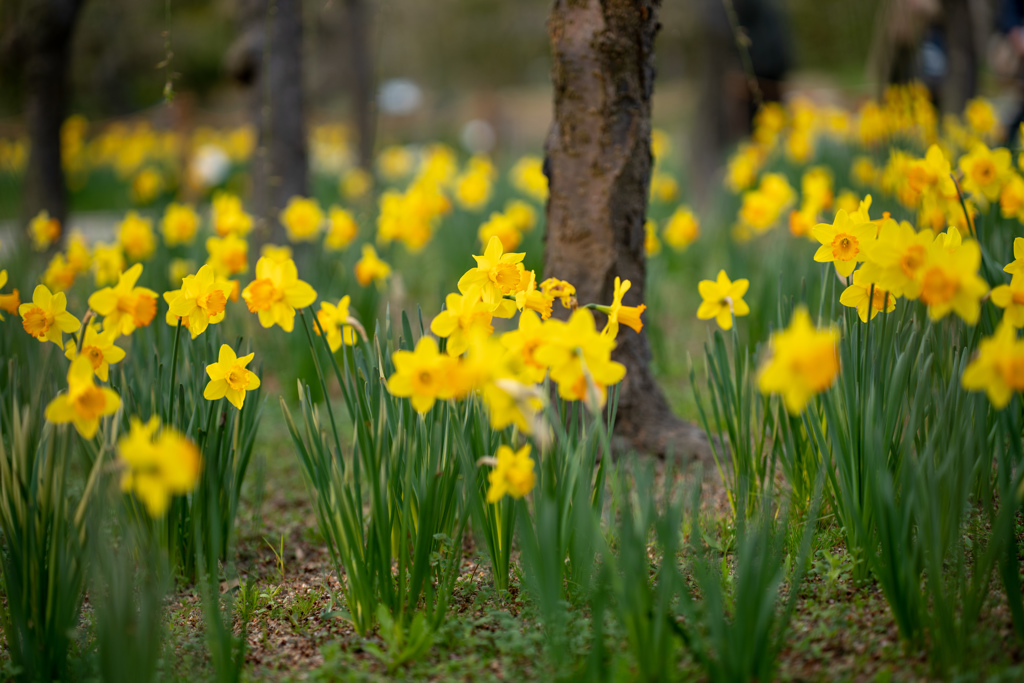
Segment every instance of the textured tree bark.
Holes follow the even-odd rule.
[[[654,39],[659,27],[657,16],[660,0],[555,0],[548,26],[553,58],[554,122],[547,138],[545,166],[550,192],[547,214],[545,274],[573,282],[580,302],[611,302],[616,275],[633,282],[625,304],[634,306],[644,300],[645,278],[644,227],[651,171],[651,101],[654,77]],[[614,357],[628,367],[621,387],[616,432],[640,452],[688,457],[701,456],[707,451],[701,430],[674,416],[649,369],[650,351],[645,333],[622,330]]]
[[[346,0],[346,14],[350,52],[349,67],[349,88],[357,138],[358,160],[360,167],[368,171],[372,170],[375,137],[373,61],[369,43],[370,33],[370,18],[367,0]]]
[[[26,4],[24,18],[26,113],[30,143],[29,157],[26,171],[22,212],[26,221],[44,209],[63,224],[67,216],[67,193],[63,172],[61,151],[61,127],[67,113],[68,99],[67,78],[73,30],[84,0],[37,0]]]
[[[303,93],[302,42],[302,0],[244,0],[240,5],[242,33],[227,55],[228,67],[235,77],[250,87],[251,114],[258,138],[252,166],[252,196],[255,210],[265,228],[256,240],[284,239],[277,215],[293,195],[308,196],[308,150]]]

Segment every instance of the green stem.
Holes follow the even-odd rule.
[[[342,452],[339,435],[324,376],[316,349],[305,313],[306,312],[300,309],[299,313],[303,323],[303,327],[306,333],[319,382],[330,420],[336,447],[337,457],[341,457]],[[311,316],[315,317],[311,305],[308,309]]]
[[[179,316],[175,329],[175,333],[172,354],[169,404],[166,420],[166,424],[173,425],[173,420],[175,391],[177,364],[180,342],[181,320]]]

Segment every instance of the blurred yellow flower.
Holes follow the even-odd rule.
[[[45,416],[48,421],[55,424],[72,423],[84,439],[92,439],[98,430],[100,418],[112,414],[117,411],[121,404],[120,397],[110,388],[96,386],[93,380],[93,365],[87,357],[81,356],[71,362],[67,377],[69,387],[67,392],[59,394],[46,407]]]
[[[130,335],[136,328],[148,326],[155,316],[157,308],[157,293],[149,289],[135,286],[143,270],[142,264],[137,263],[120,275],[116,286],[103,288],[91,295],[88,300],[89,307],[99,315],[104,316],[103,329],[113,331],[119,335]]]
[[[60,238],[61,232],[61,226],[59,221],[55,218],[51,218],[47,211],[42,211],[31,220],[29,227],[29,231],[32,241],[33,246],[36,251],[45,251]]]
[[[349,246],[358,236],[358,225],[350,212],[336,205],[330,207],[328,228],[324,241],[324,246],[330,251],[342,250]]]
[[[166,246],[173,246],[192,243],[196,236],[200,220],[199,216],[191,206],[186,204],[180,204],[172,202],[166,207],[161,223],[161,228]]]
[[[393,145],[383,149],[377,159],[377,166],[382,177],[388,181],[396,181],[406,177],[412,172],[416,160],[414,154],[403,146]]]
[[[242,357],[237,357],[233,349],[228,344],[223,344],[219,350],[218,362],[207,365],[206,372],[210,379],[204,390],[204,398],[213,401],[226,397],[230,403],[240,410],[243,406],[246,392],[254,390],[259,387],[261,383],[259,377],[245,367],[254,359],[254,352]]]
[[[877,282],[873,282],[869,272],[863,268],[854,272],[851,284],[843,292],[840,297],[840,303],[847,307],[856,308],[862,322],[867,322],[869,318],[873,319],[879,312],[883,311],[888,313],[895,309],[896,299],[892,294],[884,290]]]
[[[373,185],[373,176],[366,171],[360,168],[353,168],[344,172],[339,183],[339,193],[346,198],[353,200],[359,199],[367,195]]]
[[[66,311],[66,296],[61,292],[53,293],[44,285],[38,285],[33,292],[33,299],[31,303],[24,303],[19,306],[18,311],[25,331],[42,342],[51,341],[63,349],[62,333],[76,333],[80,328],[81,324],[78,319]]]
[[[648,218],[645,222],[644,226],[645,232],[644,248],[646,257],[651,258],[656,256],[661,253],[662,247],[661,242],[658,236],[658,232],[657,225],[653,219]]]
[[[492,237],[496,237],[500,240],[503,250],[508,251],[515,249],[521,243],[522,237],[519,227],[512,218],[502,213],[495,212],[479,227],[478,237],[482,244],[487,244]]]
[[[431,321],[430,328],[431,332],[439,337],[448,338],[446,349],[447,353],[453,356],[461,355],[469,346],[468,334],[475,328],[484,329],[489,333],[494,331],[491,323],[494,307],[481,300],[481,287],[473,286],[464,295],[455,293],[448,294],[445,300],[445,308]]]
[[[132,181],[131,188],[132,199],[137,204],[145,205],[153,201],[164,189],[165,184],[162,176],[159,171],[152,167],[146,167],[137,173]]]
[[[993,139],[998,135],[1000,128],[999,119],[991,103],[983,98],[976,98],[968,101],[964,111],[964,118],[966,123],[975,134],[989,140]]]
[[[78,352],[76,339],[72,336],[65,349],[65,355],[69,360],[73,360],[79,356],[84,356],[89,360],[96,375],[101,381],[107,381],[109,374],[109,364],[120,362],[125,356],[125,351],[114,344],[117,336],[113,331],[101,332],[93,319],[86,327],[81,353]]]
[[[668,203],[676,201],[679,195],[678,183],[674,177],[662,172],[656,171],[652,173],[650,188],[650,196],[651,200],[663,203]]]
[[[13,289],[11,293],[7,294],[0,294],[0,310],[12,314],[16,314],[21,303],[18,289]],[[6,270],[0,270],[0,289],[3,289],[8,280],[8,274]],[[2,312],[0,313],[0,321],[4,320]]]
[[[74,228],[68,237],[65,255],[68,265],[78,274],[86,272],[92,266],[92,257],[84,236],[80,230]]]
[[[542,203],[546,201],[548,196],[548,180],[543,171],[543,161],[540,157],[532,156],[524,156],[515,163],[510,171],[510,177],[515,188],[537,201]]]
[[[76,276],[76,270],[68,263],[63,254],[58,252],[51,259],[42,277],[42,281],[53,291],[65,291],[71,288],[74,283]]]
[[[1004,315],[1003,320],[1015,328],[1024,327],[1024,276],[1014,276],[1009,285],[1005,284],[993,288],[991,292],[991,302],[997,306],[1004,309]]]
[[[118,226],[117,231],[118,241],[130,261],[141,261],[149,259],[153,254],[156,248],[156,240],[150,219],[141,217],[136,211],[129,211],[122,222]]]
[[[550,376],[558,385],[558,393],[563,399],[584,401],[593,407],[605,405],[606,389],[622,380],[626,372],[625,366],[611,359],[611,353],[615,346],[614,338],[596,331],[593,315],[588,309],[582,308],[573,312],[568,321],[549,320],[545,323],[548,333],[545,340],[533,354],[537,362],[550,368]]]
[[[959,161],[959,167],[964,175],[963,187],[966,191],[991,201],[997,201],[1004,179],[1009,175],[1012,158],[1010,150],[1005,148],[998,148],[991,150],[984,144],[979,143],[973,147],[969,153],[962,156]]]
[[[98,287],[116,282],[120,274],[125,268],[126,264],[122,247],[117,243],[107,244],[98,242],[94,247],[92,255],[95,283]]]
[[[1019,275],[1024,275],[1024,237],[1015,237],[1013,245],[1013,250],[1014,260],[1004,267],[1004,271],[1011,274],[1015,277]]]
[[[506,494],[518,499],[527,495],[533,488],[535,484],[534,462],[530,455],[531,446],[527,444],[515,452],[508,445],[500,445],[495,457],[495,466],[488,474],[489,487],[486,496],[487,502],[493,504],[499,502]]]
[[[343,344],[350,346],[355,344],[357,340],[356,331],[351,323],[349,310],[350,302],[350,296],[346,295],[335,305],[322,301],[317,317],[321,327],[314,326],[316,334],[320,336],[320,327],[324,329],[329,347],[335,353]]]
[[[309,284],[298,279],[297,268],[292,260],[276,262],[262,256],[256,264],[256,277],[242,292],[242,296],[251,312],[256,313],[262,326],[268,328],[276,324],[287,332],[292,332],[294,325],[295,309],[311,305],[316,299],[316,293]]]
[[[394,396],[410,398],[413,408],[422,415],[430,410],[438,399],[444,400],[452,397],[453,389],[451,378],[457,360],[451,356],[439,353],[437,344],[432,337],[424,336],[418,342],[414,351],[400,350],[392,355],[395,371],[388,380],[387,385],[389,391]]]
[[[229,234],[223,237],[209,237],[206,242],[208,256],[207,263],[211,265],[219,276],[225,277],[246,272],[248,268],[248,244],[245,239],[235,234]]]
[[[955,248],[946,247],[941,236],[928,249],[925,263],[921,268],[920,300],[928,307],[929,318],[938,321],[952,310],[970,325],[976,324],[980,313],[980,300],[989,290],[987,283],[977,274],[981,263],[981,251],[977,242],[970,240]]]
[[[214,195],[212,202],[212,211],[211,215],[214,230],[220,236],[233,235],[239,237],[243,237],[249,233],[253,226],[253,218],[245,212],[240,197],[229,193],[219,192]]]
[[[535,352],[545,341],[548,333],[542,320],[537,313],[531,310],[524,310],[520,316],[517,329],[500,335],[500,342],[507,350],[517,355],[522,366],[523,379],[533,384],[537,384],[543,381],[547,371],[547,365],[536,359]]]
[[[699,222],[689,207],[681,206],[669,218],[663,230],[662,236],[665,242],[676,251],[683,251],[699,237],[700,231]]]
[[[976,355],[965,369],[962,378],[962,386],[969,391],[985,391],[994,408],[1002,410],[1009,403],[1014,393],[1024,390],[1024,341],[1020,340],[1016,329],[1005,319],[997,328],[993,336],[980,341]]]
[[[513,223],[517,227],[519,231],[524,233],[532,231],[536,225],[537,219],[537,213],[533,206],[523,200],[517,199],[510,199],[505,206],[504,213]]]
[[[372,282],[383,282],[391,275],[391,268],[387,263],[380,259],[374,247],[369,244],[364,244],[362,248],[362,257],[355,265],[354,271],[357,282],[362,286],[366,286]]]
[[[749,314],[749,307],[743,298],[749,286],[749,282],[746,278],[731,281],[724,270],[720,270],[715,281],[703,280],[698,283],[698,287],[702,300],[697,312],[698,319],[707,320],[714,318],[721,329],[728,330],[732,328],[733,322],[733,317],[741,317]]]
[[[123,493],[131,492],[141,501],[152,519],[161,518],[166,512],[173,496],[186,494],[196,487],[201,469],[201,455],[196,445],[180,433],[168,426],[160,430],[160,419],[154,416],[146,423],[132,416],[128,433],[120,438],[117,446],[118,462],[122,468],[120,484]]]
[[[293,242],[311,241],[315,239],[320,232],[320,228],[324,220],[324,215],[316,199],[293,196],[289,201],[285,209],[280,212],[279,220],[285,228],[289,240]]]
[[[789,413],[795,415],[801,413],[813,396],[827,389],[834,383],[840,368],[838,349],[839,331],[834,328],[819,330],[814,327],[806,308],[801,306],[794,310],[788,329],[772,333],[770,344],[770,354],[758,373],[758,385],[763,394],[780,394]]]

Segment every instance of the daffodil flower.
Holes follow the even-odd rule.
[[[749,281],[745,279],[731,281],[724,270],[720,270],[716,280],[703,280],[698,283],[698,289],[703,301],[699,307],[697,313],[698,319],[707,320],[714,318],[721,329],[728,330],[732,328],[733,322],[733,317],[741,317],[749,314],[749,307],[742,298],[749,287]]]
[[[266,257],[261,257],[256,266],[256,279],[243,290],[242,295],[250,311],[256,313],[262,326],[268,328],[276,324],[287,332],[291,332],[294,327],[295,309],[311,305],[316,300],[316,292],[309,284],[298,279],[297,271],[294,261],[275,262]]]
[[[62,333],[74,333],[80,329],[81,324],[78,319],[66,311],[66,296],[61,292],[54,294],[44,285],[39,285],[34,289],[32,302],[21,304],[18,309],[25,331],[42,342],[51,341],[63,349]]]
[[[117,286],[107,287],[99,290],[89,297],[89,307],[98,314],[104,317],[103,326],[104,330],[112,330],[119,335],[130,335],[135,329],[149,325],[155,316],[157,308],[157,293],[149,289],[135,286],[143,270],[142,264],[137,263],[119,276]]]
[[[204,398],[213,401],[226,397],[230,403],[240,410],[243,406],[246,392],[258,388],[261,383],[259,377],[245,367],[254,359],[254,352],[242,357],[237,357],[233,349],[229,345],[225,344],[220,347],[218,361],[207,366],[206,371],[210,379],[204,390]]]
[[[98,430],[100,418],[115,413],[121,404],[120,397],[110,388],[96,386],[93,381],[94,370],[91,361],[86,356],[80,356],[72,361],[67,377],[69,387],[67,392],[59,394],[45,408],[45,417],[49,422],[57,424],[72,422],[81,436],[86,439],[92,439]]]

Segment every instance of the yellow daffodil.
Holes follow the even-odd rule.
[[[406,177],[411,173],[415,162],[415,156],[410,150],[403,146],[397,145],[391,145],[381,151],[377,158],[377,166],[382,177],[388,181],[396,181]]]
[[[488,474],[489,487],[486,495],[487,503],[498,503],[506,494],[518,499],[526,496],[534,487],[536,479],[534,471],[534,461],[530,456],[531,445],[527,444],[515,452],[507,445],[500,446],[495,457],[495,466]]]
[[[991,302],[1004,310],[1004,320],[1014,328],[1024,327],[1024,276],[1014,276],[1009,285],[1004,284],[991,289]]]
[[[758,384],[761,392],[765,394],[780,394],[790,414],[796,415],[802,412],[811,398],[829,388],[834,382],[840,370],[838,347],[839,331],[834,328],[820,330],[815,328],[805,307],[801,306],[794,311],[789,328],[773,333],[770,342],[770,355],[759,371]]]
[[[294,196],[289,201],[285,209],[281,211],[279,218],[287,233],[288,239],[293,242],[310,241],[314,240],[320,232],[320,228],[324,220],[324,215],[316,199]]]
[[[150,219],[141,217],[136,211],[129,211],[123,221],[118,225],[117,232],[118,241],[130,261],[141,261],[149,259],[153,254],[156,248],[156,240]]]
[[[97,387],[93,380],[93,366],[88,357],[80,356],[72,361],[67,377],[69,387],[67,392],[59,394],[46,406],[45,417],[49,422],[57,424],[72,422],[83,438],[91,439],[98,430],[100,418],[112,414],[117,411],[121,404],[120,397],[112,390],[106,387]]]
[[[339,182],[339,192],[348,199],[355,200],[362,198],[368,193],[373,186],[373,176],[362,168],[352,168],[344,172]]]
[[[896,299],[892,294],[884,290],[878,283],[873,281],[868,270],[860,269],[853,274],[852,283],[843,292],[840,297],[840,303],[847,307],[856,308],[862,322],[867,322],[869,318],[873,319],[879,312],[883,311],[888,313],[895,309]]]
[[[543,160],[535,156],[526,156],[519,159],[509,172],[513,185],[520,191],[539,202],[546,202],[548,195],[548,180],[543,171]]]
[[[979,143],[973,147],[969,153],[962,156],[959,161],[959,167],[964,175],[963,186],[966,191],[990,201],[997,201],[1002,185],[1009,173],[1012,159],[1011,150],[1004,148],[998,148],[991,150],[984,144]]]
[[[540,287],[543,293],[551,298],[560,300],[563,308],[575,310],[577,305],[575,287],[569,282],[555,278],[548,278],[541,283]]]
[[[749,314],[749,307],[742,298],[750,285],[747,279],[731,281],[724,270],[720,270],[715,281],[709,280],[703,280],[698,283],[698,287],[702,300],[697,312],[698,319],[707,320],[714,318],[722,330],[732,329],[733,317],[741,317]]]
[[[362,286],[366,286],[373,282],[382,283],[391,275],[391,268],[387,263],[380,259],[374,247],[369,244],[364,244],[362,248],[362,257],[355,265],[355,276],[358,283]]]
[[[504,214],[495,212],[478,228],[478,237],[483,244],[487,244],[491,237],[496,237],[500,240],[503,250],[508,251],[518,247],[522,239],[522,234],[518,226],[511,217]]]
[[[455,198],[461,207],[470,211],[481,211],[490,200],[492,183],[489,173],[477,171],[468,171],[456,178],[455,193]]]
[[[475,328],[480,328],[492,333],[493,329],[491,324],[493,307],[482,301],[480,287],[472,287],[465,295],[453,293],[446,296],[445,309],[435,316],[430,325],[431,332],[439,337],[448,338],[446,350],[449,354],[455,356],[461,355],[470,345],[466,333]]]
[[[242,295],[250,311],[257,314],[261,325],[267,329],[277,323],[287,332],[292,332],[294,325],[295,309],[311,305],[316,300],[316,293],[310,285],[298,279],[296,266],[291,259],[281,262],[275,262],[262,256],[256,264],[256,278],[243,290]]]
[[[553,303],[555,297],[538,288],[535,271],[524,271],[521,276],[521,282],[515,294],[515,307],[520,311],[531,310],[536,312],[545,320],[551,317]],[[495,314],[499,317],[511,317],[511,314],[507,316],[500,311],[496,309]]]
[[[165,243],[168,246],[191,244],[195,238],[199,225],[199,216],[191,206],[186,204],[180,204],[172,202],[167,207],[161,222],[161,228]]]
[[[650,184],[650,200],[665,203],[675,202],[679,196],[679,188],[678,183],[674,177],[665,173],[658,171],[652,173]]]
[[[550,376],[558,385],[559,395],[568,400],[595,401],[603,407],[606,397],[606,388],[618,383],[625,376],[626,368],[620,363],[611,360],[611,353],[615,346],[614,338],[597,332],[593,316],[587,308],[575,310],[567,322],[550,320],[544,325],[550,330],[547,338],[533,354],[536,361],[550,368]]]
[[[7,294],[0,293],[0,321],[4,320],[2,311],[12,314],[16,314],[21,303],[18,289],[13,289],[11,293]],[[0,289],[3,289],[8,280],[8,274],[6,270],[0,270]]]
[[[92,257],[92,264],[96,286],[105,286],[116,282],[121,272],[125,269],[126,263],[123,251],[119,243],[111,244],[99,243],[94,246]]]
[[[929,317],[933,320],[939,320],[952,310],[970,325],[976,324],[980,313],[980,300],[988,291],[987,283],[978,275],[981,259],[981,251],[977,242],[970,240],[951,250],[943,244],[941,239],[936,239],[928,250],[925,264],[921,268],[921,280],[920,299],[928,308]]]
[[[1014,393],[1024,390],[1024,340],[1020,340],[1016,329],[1005,318],[992,337],[980,340],[976,355],[965,369],[962,378],[962,386],[969,391],[986,391],[989,400],[996,409],[1003,409],[1010,401]]]
[[[153,417],[146,423],[132,416],[129,432],[120,438],[117,446],[118,462],[122,468],[120,485],[123,492],[131,492],[142,502],[150,516],[155,519],[161,518],[166,512],[173,496],[186,494],[194,489],[198,481],[201,468],[201,457],[197,446],[183,435],[166,425],[161,431],[159,418]]]
[[[49,262],[42,278],[43,282],[53,291],[66,291],[72,287],[76,278],[76,271],[67,261],[65,257],[62,253],[56,253]]]
[[[874,281],[880,288],[889,292],[896,296],[904,296],[909,299],[917,299],[920,293],[920,282],[921,268],[925,263],[929,247],[935,239],[934,234],[927,229],[917,233],[909,222],[904,221],[881,232],[878,239],[868,252],[868,262],[863,269],[869,279]]]
[[[536,225],[537,219],[536,210],[528,203],[519,199],[511,199],[505,204],[504,214],[510,219],[520,232],[524,233],[532,231]]]
[[[89,307],[98,314],[104,317],[103,326],[104,330],[111,330],[120,335],[130,335],[136,328],[148,326],[155,316],[157,308],[157,294],[150,289],[134,286],[143,272],[142,264],[137,263],[120,275],[116,286],[100,289],[89,297]]]
[[[964,120],[972,131],[983,138],[990,139],[996,137],[999,132],[1000,126],[998,117],[992,104],[983,98],[975,98],[967,102],[964,112]]]
[[[179,317],[188,319],[187,327],[193,339],[206,330],[209,324],[220,322],[225,316],[226,304],[230,290],[227,281],[217,279],[211,265],[203,265],[195,275],[190,275],[184,278],[180,292],[169,304],[169,313]]]
[[[356,331],[351,322],[349,310],[350,302],[350,296],[346,295],[335,305],[322,301],[317,316],[318,320],[326,335],[329,347],[335,353],[343,344],[349,346],[356,344]],[[320,335],[320,328],[314,326],[316,334]]]
[[[59,221],[55,218],[51,218],[47,211],[42,211],[31,220],[29,227],[29,232],[32,239],[33,248],[37,251],[45,251],[60,238],[61,232],[61,226]]]
[[[621,280],[617,275],[614,281],[613,300],[611,306],[595,306],[596,310],[606,313],[608,320],[602,333],[614,338],[618,335],[620,322],[638,333],[642,330],[643,323],[640,317],[646,308],[645,303],[638,306],[623,306],[622,301],[623,297],[631,289],[631,282],[627,280]]]
[[[675,251],[683,251],[700,236],[700,227],[699,222],[689,207],[681,206],[669,218],[663,230],[662,236],[665,242]]]
[[[66,311],[67,300],[64,294],[60,292],[54,294],[44,285],[38,285],[33,292],[33,299],[31,303],[24,303],[19,306],[18,311],[25,331],[42,342],[51,341],[63,349],[62,333],[74,333],[80,329],[81,324],[78,319]]]
[[[410,398],[413,408],[423,415],[432,408],[437,399],[445,400],[452,397],[454,389],[451,379],[457,360],[451,356],[439,353],[437,344],[433,338],[425,336],[417,343],[414,351],[399,350],[392,355],[395,371],[388,380],[387,385],[389,392],[396,396]]]
[[[837,273],[843,277],[847,277],[854,271],[857,263],[865,260],[867,250],[873,242],[877,233],[876,227],[865,220],[856,223],[845,210],[840,209],[837,213],[833,224],[820,223],[812,229],[812,234],[822,246],[815,253],[814,260],[822,263],[833,262]]]
[[[1013,245],[1013,249],[1014,261],[1004,267],[1004,271],[1016,277],[1020,275],[1024,275],[1024,237],[1015,237]]]
[[[656,222],[652,219],[647,219],[644,226],[645,230],[645,239],[644,243],[645,257],[652,258],[661,253],[662,247],[661,242],[658,236],[658,231]]]
[[[237,195],[226,193],[216,193],[213,198],[211,215],[214,231],[221,237],[232,235],[240,238],[244,237],[251,231],[253,224],[253,218],[244,211],[241,200]]]
[[[132,198],[135,203],[139,205],[150,204],[163,190],[165,185],[164,180],[160,172],[151,167],[146,167],[139,172],[132,180],[131,189]]]
[[[324,241],[325,248],[330,251],[338,251],[346,248],[358,237],[358,225],[350,212],[336,205],[329,208],[328,228]]]
[[[501,335],[500,342],[507,350],[519,356],[523,369],[522,373],[527,381],[534,384],[542,383],[547,371],[547,365],[539,361],[535,356],[535,352],[544,342],[548,333],[542,320],[533,310],[524,310],[520,316],[517,329]]]
[[[77,348],[77,341],[73,338],[69,341],[65,350],[65,356],[72,361],[80,355],[88,359],[96,376],[102,381],[108,381],[110,363],[120,362],[125,356],[125,351],[114,344],[117,336],[113,331],[100,331],[97,325],[90,323],[86,328],[80,354]]]
[[[259,377],[245,367],[254,359],[254,352],[242,357],[237,357],[233,349],[228,344],[223,344],[219,350],[218,362],[207,365],[206,372],[210,379],[204,390],[204,398],[213,401],[226,397],[230,403],[240,410],[243,406],[246,392],[251,391],[259,387],[261,383]]]
[[[67,247],[65,253],[66,260],[70,268],[77,274],[82,274],[89,270],[92,264],[92,256],[84,236],[80,230],[76,229],[72,231],[67,240]]]
[[[219,276],[226,277],[246,272],[248,268],[248,244],[245,239],[232,232],[223,237],[211,237],[207,239],[206,244],[208,255],[208,262]]]
[[[525,254],[521,253],[505,253],[500,240],[496,237],[491,237],[482,256],[473,255],[478,265],[465,273],[458,282],[459,291],[465,293],[475,286],[480,288],[482,301],[493,306],[498,305],[504,296],[514,294],[519,285],[523,268],[521,264]]]

